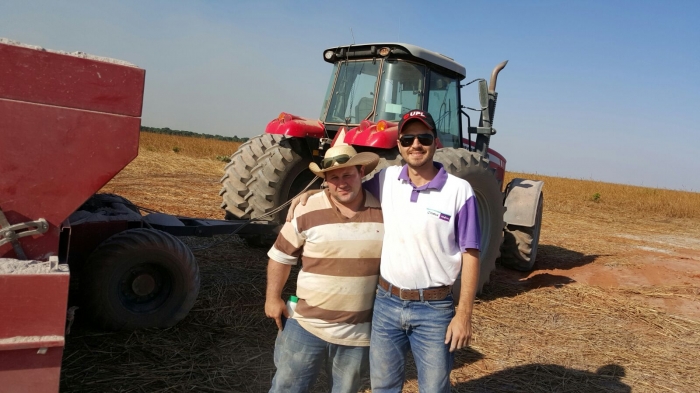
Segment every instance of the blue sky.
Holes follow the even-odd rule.
[[[700,192],[700,76],[697,70],[700,56],[700,1],[466,1],[444,2],[393,1],[380,2],[270,1],[68,1],[62,2],[25,0],[0,2],[0,37],[60,50],[79,51],[130,61],[147,70],[143,125],[225,135],[252,136],[263,133],[266,123],[283,111],[317,119],[331,68],[322,58],[323,48],[352,43],[351,28],[356,42],[407,42],[446,54],[467,67],[467,79],[488,77],[493,66],[506,58],[510,62],[498,79],[499,103],[494,126],[499,130],[491,145],[508,159],[508,170]],[[464,104],[476,105],[476,90],[468,86],[462,93]]]

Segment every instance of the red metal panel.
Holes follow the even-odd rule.
[[[266,128],[265,133],[272,134],[280,134],[292,137],[307,137],[320,138],[324,137],[324,124],[317,120],[311,120],[298,117],[293,117],[291,120],[283,121],[276,119],[271,121]]]
[[[44,274],[6,274],[0,275],[0,303],[0,314],[4,322],[0,325],[0,340],[18,336],[63,336],[65,327],[69,278],[69,274],[55,272]]]
[[[57,227],[86,200],[108,182],[125,166],[137,156],[140,122],[138,118],[0,99],[0,172],[2,176],[0,183],[0,205],[11,224],[42,218],[47,219],[51,225],[50,233],[34,238],[23,238],[19,240],[29,258],[45,260],[48,253],[57,253],[58,233]],[[14,256],[11,245],[0,246],[0,257]]]
[[[4,44],[0,44],[0,98],[4,98],[109,113],[141,117],[145,71],[139,68],[105,62]]]
[[[43,354],[38,353],[37,348],[2,351],[0,349],[0,392],[5,393],[55,393],[59,391],[60,369],[63,347],[51,347]]]
[[[386,130],[379,132],[376,131],[376,124],[372,124],[364,128],[361,126],[348,131],[344,140],[346,143],[358,146],[364,146],[382,149],[391,149],[397,146],[398,132],[398,126],[389,126]]]
[[[61,359],[63,351],[69,277],[69,272],[54,271],[43,274],[0,274],[0,314],[2,318],[0,325],[0,392],[5,393],[25,392],[54,393],[58,391],[59,384]]]

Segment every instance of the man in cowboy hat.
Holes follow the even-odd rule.
[[[274,361],[277,368],[270,392],[306,392],[311,389],[321,369],[325,367],[332,392],[357,392],[361,383],[361,376],[368,371],[372,307],[378,279],[383,234],[383,220],[378,200],[362,189],[362,177],[376,168],[379,158],[375,153],[357,153],[352,146],[342,145],[329,148],[320,166],[315,163],[309,165],[310,170],[325,181],[328,187],[325,191],[311,196],[306,204],[295,209],[292,220],[285,223],[269,253],[265,314],[276,321],[279,331],[275,346]],[[290,316],[281,296],[282,290],[292,267],[300,257],[302,266],[297,281],[298,304]]]

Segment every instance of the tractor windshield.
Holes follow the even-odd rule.
[[[422,99],[424,90],[425,72],[425,67],[421,65],[404,61],[391,60],[387,60],[384,65],[382,73],[382,79],[379,92],[379,98],[377,104],[377,113],[374,121],[385,120],[399,122],[401,114],[413,109],[422,108]]]
[[[336,81],[325,120],[327,123],[358,124],[370,114],[374,105],[374,97],[376,89],[376,84],[380,65],[379,61],[366,60],[368,61],[353,61],[340,63]]]
[[[400,60],[388,60],[382,61],[362,60],[336,63],[337,73],[333,87],[333,76],[326,95],[324,105],[330,101],[325,118],[325,123],[357,124],[366,119],[374,121],[385,120],[398,122],[401,114],[411,109],[422,108],[422,103],[425,87],[425,80],[426,68],[422,65]],[[375,92],[379,92],[375,111]],[[381,77],[377,88],[377,82],[380,69]]]

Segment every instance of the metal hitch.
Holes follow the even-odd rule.
[[[25,260],[27,257],[17,239],[28,236],[40,235],[48,231],[49,225],[45,219],[41,218],[37,220],[23,223],[13,224],[11,225],[4,214],[0,208],[0,247],[8,243],[12,243],[13,247],[18,259]]]

